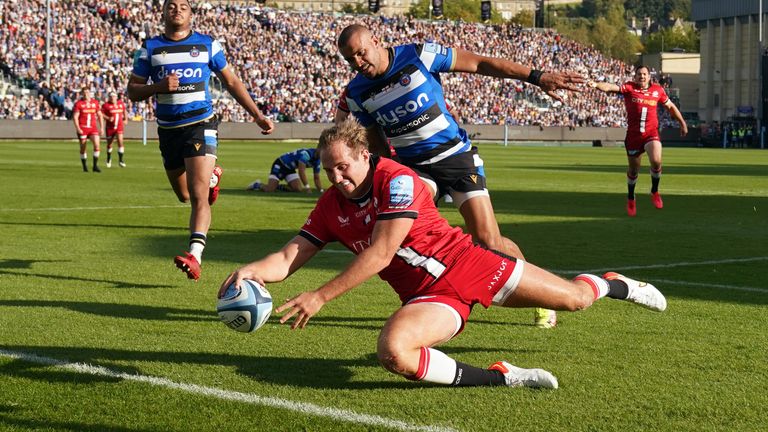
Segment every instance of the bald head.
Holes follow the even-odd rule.
[[[377,77],[384,73],[387,69],[389,64],[389,57],[386,49],[381,46],[378,40],[367,27],[357,24],[353,24],[343,29],[339,36],[337,41],[339,52],[345,60],[351,67],[355,71],[370,79]]]
[[[353,39],[358,39],[365,36],[370,37],[371,33],[369,29],[362,25],[356,24],[352,24],[343,29],[338,38],[337,42],[337,46],[340,48],[348,46]]]

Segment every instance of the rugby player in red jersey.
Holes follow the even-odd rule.
[[[107,168],[111,168],[112,145],[115,138],[117,138],[119,162],[119,167],[125,167],[124,156],[124,128],[127,123],[126,110],[124,102],[119,99],[116,92],[110,92],[109,96],[109,100],[102,105],[102,112],[106,122],[107,156],[107,160],[106,164]]]
[[[640,167],[643,152],[647,153],[651,167],[650,172],[652,182],[651,193],[651,199],[654,206],[658,209],[663,208],[663,202],[658,190],[662,169],[662,147],[658,127],[657,105],[662,104],[680,125],[680,133],[682,137],[688,133],[687,125],[680,112],[668,97],[661,85],[652,82],[648,66],[638,66],[635,71],[634,81],[629,81],[620,86],[606,82],[589,82],[590,86],[607,93],[619,93],[623,95],[627,113],[627,129],[625,141],[625,145],[628,161],[627,181],[628,191],[627,212],[629,216],[636,216],[635,187]]]
[[[413,170],[390,159],[374,156],[369,152],[366,131],[353,117],[322,132],[317,149],[324,169],[332,185],[320,198],[299,233],[278,251],[242,267],[229,275],[219,288],[220,297],[231,283],[239,285],[244,278],[263,283],[282,281],[298,270],[328,243],[338,241],[356,255],[341,273],[315,290],[302,292],[289,299],[274,311],[284,313],[280,320],[283,324],[293,318],[292,329],[303,328],[324,305],[378,274],[399,296],[402,306],[389,317],[378,338],[377,353],[381,365],[391,372],[413,380],[450,385],[474,386],[493,385],[558,388],[557,378],[543,369],[523,369],[501,361],[486,369],[468,365],[455,360],[434,348],[458,335],[465,326],[473,306],[536,307],[575,311],[587,308],[596,300],[605,296],[629,301],[659,312],[666,309],[666,299],[655,287],[612,272],[599,276],[583,273],[570,282],[532,264],[474,244],[471,236],[448,224],[435,207],[430,191]]]
[[[100,153],[100,131],[103,130],[103,119],[99,103],[96,99],[93,99],[89,88],[83,87],[81,91],[81,99],[76,102],[73,109],[73,120],[78,138],[80,149],[80,155],[83,171],[88,173],[86,145],[89,137],[93,144],[93,172],[101,172],[98,166],[98,160]]]

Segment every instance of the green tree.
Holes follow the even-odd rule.
[[[443,2],[443,18],[451,20],[462,20],[468,22],[480,22],[480,0],[448,0]],[[429,8],[431,4],[431,0],[421,0],[413,4],[407,14],[415,18],[425,19],[430,16]],[[501,23],[503,20],[499,12],[492,8],[491,15],[491,23]]]
[[[624,0],[624,6],[627,11],[636,17],[641,19],[649,16],[655,22],[663,22],[670,18],[680,18],[684,20],[689,20],[691,12],[691,0]]]
[[[513,23],[517,24],[523,27],[534,27],[534,14],[533,10],[527,9],[522,9],[519,13],[509,20],[512,24]]]
[[[699,52],[700,46],[699,34],[693,25],[685,25],[681,27],[670,27],[649,35],[645,42],[645,48],[644,52],[650,54],[662,52],[668,52],[675,48],[683,49],[687,52]]]
[[[344,4],[341,8],[341,12],[351,14],[370,14],[370,11],[366,2],[360,1],[353,5],[348,3]]]

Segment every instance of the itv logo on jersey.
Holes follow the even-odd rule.
[[[422,92],[413,100],[409,100],[403,104],[395,107],[388,112],[377,112],[375,119],[378,124],[382,126],[386,126],[398,123],[401,118],[415,112],[429,102],[429,97],[426,93]]]
[[[158,80],[161,80],[167,76],[173,74],[177,75],[180,78],[202,78],[202,69],[198,68],[184,68],[166,69],[163,65],[160,69],[157,74]]]

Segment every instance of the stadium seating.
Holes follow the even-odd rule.
[[[260,107],[277,121],[306,122],[332,122],[337,96],[353,74],[337,52],[334,40],[342,27],[357,22],[369,26],[387,46],[431,39],[447,46],[464,48],[483,54],[507,58],[536,68],[550,71],[575,70],[596,79],[622,82],[631,76],[631,67],[560,35],[552,30],[534,31],[513,25],[488,26],[481,24],[414,20],[406,17],[386,18],[373,15],[334,15],[249,7],[219,5],[198,11],[195,21],[196,30],[219,37],[228,58]],[[97,99],[104,100],[109,91],[123,92],[131,71],[133,54],[143,38],[161,32],[159,2],[107,2],[62,0],[52,3],[54,27],[51,54],[51,83],[45,83],[45,26],[39,24],[45,13],[45,0],[21,0],[0,3],[0,60],[16,79],[25,80],[35,91],[26,96],[4,98],[0,104],[0,118],[59,119],[67,118],[82,86],[89,86]],[[536,88],[515,80],[503,80],[467,74],[443,74],[446,96],[456,106],[463,123],[556,126],[590,126],[619,127],[624,125],[624,110],[620,98],[590,89],[581,94],[570,94],[565,104],[555,103]],[[217,110],[225,121],[246,121],[248,116],[215,81],[213,91]],[[153,118],[152,103],[126,103],[130,118]]]

